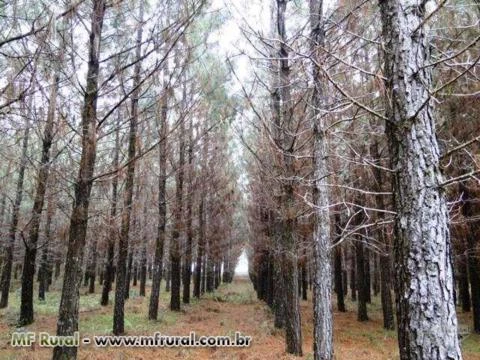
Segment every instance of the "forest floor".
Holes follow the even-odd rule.
[[[187,335],[193,330],[198,335],[232,335],[237,331],[252,338],[251,347],[244,348],[96,348],[92,345],[80,346],[78,358],[91,360],[170,359],[215,359],[262,360],[297,359],[299,358],[285,354],[283,332],[274,328],[272,315],[267,306],[257,300],[251,284],[247,278],[238,278],[231,284],[221,286],[214,294],[207,294],[199,301],[194,300],[190,305],[185,305],[179,313],[168,311],[169,294],[162,290],[161,299],[161,315],[159,321],[147,321],[148,298],[138,297],[138,288],[132,288],[126,307],[125,325],[128,335],[144,334],[152,336],[157,330],[166,335]],[[398,359],[398,353],[395,332],[382,330],[381,310],[378,298],[374,298],[369,308],[370,321],[362,323],[356,322],[356,304],[347,300],[347,313],[334,312],[335,359],[378,360]],[[11,333],[15,330],[15,322],[18,316],[19,290],[12,293],[10,307],[0,311],[0,360],[42,360],[51,358],[51,349],[36,346],[25,348],[14,348],[10,346]],[[113,306],[103,307],[99,305],[99,294],[88,295],[81,295],[80,313],[80,336],[89,335],[111,334]],[[35,302],[36,322],[24,330],[37,332],[44,331],[55,334],[57,313],[60,294],[58,290],[47,293],[47,302]],[[313,359],[312,350],[312,306],[310,301],[301,301],[302,313],[304,359]],[[480,360],[480,335],[469,334],[463,338],[462,343],[465,360]],[[470,314],[460,314],[460,321],[465,329],[470,320]],[[86,289],[82,288],[82,293],[86,293]]]

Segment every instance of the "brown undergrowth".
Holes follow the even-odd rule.
[[[129,335],[140,334],[152,334],[157,331],[167,335],[188,335],[191,330],[200,335],[232,335],[238,331],[253,338],[251,347],[244,348],[96,348],[92,345],[80,347],[78,358],[88,360],[131,360],[169,359],[266,360],[299,359],[285,353],[282,331],[274,328],[272,316],[268,308],[256,299],[252,286],[248,280],[240,278],[235,280],[233,284],[222,286],[213,294],[206,294],[201,300],[185,306],[181,312],[177,313],[170,312],[166,307],[168,303],[168,294],[163,291],[161,298],[161,319],[155,323],[146,319],[148,299],[137,296],[134,288],[126,307],[126,328]],[[375,301],[369,307],[370,320],[361,324],[356,320],[355,303],[347,302],[348,311],[344,313],[335,312],[335,358],[343,360],[379,360],[398,359],[398,353],[395,332],[382,330],[381,308]],[[9,343],[11,332],[15,330],[14,323],[15,313],[8,309],[0,312],[0,359],[25,360],[45,360],[51,358],[51,349],[36,346],[29,348],[12,348]],[[84,295],[81,305],[80,329],[81,335],[90,335],[109,334],[112,326],[112,306],[102,307],[98,305],[99,295]],[[312,350],[312,313],[310,301],[302,301],[303,345],[304,359],[313,359]],[[25,329],[31,331],[45,331],[55,334],[56,315],[53,306],[49,308],[40,308],[34,324]],[[480,360],[480,337],[476,335],[467,335],[463,341],[465,360]],[[468,314],[460,314],[461,321],[466,323],[471,320]],[[55,291],[49,295],[55,303]],[[16,304],[13,299],[11,308]]]

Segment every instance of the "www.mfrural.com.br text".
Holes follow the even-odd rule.
[[[34,343],[41,347],[54,347],[58,346],[75,347],[92,344],[97,347],[203,347],[247,347],[251,345],[251,337],[243,335],[238,331],[232,336],[225,335],[221,336],[212,336],[198,335],[194,332],[190,332],[189,335],[180,336],[176,335],[166,335],[156,332],[152,335],[111,336],[107,335],[80,336],[79,332],[75,332],[72,336],[60,336],[52,335],[46,332],[13,332],[11,339],[11,346],[16,347],[23,347],[32,346]]]

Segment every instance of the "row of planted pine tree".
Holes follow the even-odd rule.
[[[9,297],[14,289],[21,287],[19,325],[28,325],[35,321],[34,297],[37,281],[39,298],[48,302],[52,289],[62,290],[56,335],[72,335],[79,327],[79,302],[82,286],[87,286],[90,293],[98,292],[101,306],[113,305],[112,332],[117,335],[125,333],[125,304],[135,286],[139,295],[148,298],[148,312],[144,319],[156,320],[159,316],[160,286],[163,278],[170,293],[170,310],[178,311],[194,297],[213,291],[222,282],[231,282],[235,265],[241,250],[241,222],[236,205],[240,197],[236,184],[238,175],[232,154],[230,123],[235,115],[235,103],[227,91],[228,71],[207,45],[208,32],[201,29],[204,23],[215,28],[216,15],[209,13],[205,1],[154,3],[128,1],[111,4],[103,0],[89,2],[69,3],[59,13],[53,3],[38,7],[17,7],[15,3],[5,7],[5,16],[13,30],[21,30],[24,23],[34,20],[31,32],[12,37],[0,43],[6,52],[26,54],[16,60],[1,58],[1,72],[20,69],[17,75],[9,78],[7,102],[1,105],[6,117],[1,120],[6,135],[2,140],[2,183],[0,207],[3,246],[0,308],[9,307]],[[55,347],[53,359],[75,359],[78,348]],[[34,58],[23,46],[21,40],[39,48]],[[78,87],[74,79],[83,75],[85,82]],[[75,55],[84,52],[85,62]],[[90,25],[78,27],[79,21]]]
[[[253,65],[265,70],[256,72],[261,102],[254,102],[257,128],[249,144],[252,155],[249,165],[252,198],[248,209],[249,223],[255,234],[251,239],[250,276],[259,298],[267,303],[275,316],[275,326],[285,330],[286,352],[302,356],[302,336],[300,299],[307,299],[308,289],[312,289],[314,321],[314,359],[333,359],[333,299],[335,295],[338,312],[346,311],[345,300],[348,295],[356,303],[358,321],[368,321],[368,305],[374,296],[380,296],[384,329],[397,329],[401,359],[461,359],[456,310],[473,310],[472,332],[480,332],[479,290],[478,199],[478,134],[480,123],[471,113],[478,110],[478,66],[461,56],[466,52],[475,60],[480,54],[472,46],[478,39],[478,13],[466,13],[462,6],[433,5],[426,2],[381,0],[376,3],[342,1],[333,5],[314,0],[297,5],[287,1],[270,1],[270,28],[255,34]],[[444,62],[464,59],[472,73],[453,74],[452,65]],[[465,33],[455,27],[460,25],[467,29]]]

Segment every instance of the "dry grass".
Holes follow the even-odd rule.
[[[148,299],[136,296],[134,289],[126,307],[126,329],[129,334],[153,334],[156,330],[169,335],[187,335],[191,330],[201,335],[233,335],[236,330],[254,339],[250,348],[177,348],[173,349],[155,348],[146,349],[116,348],[99,349],[92,346],[82,346],[79,350],[79,359],[98,360],[163,359],[274,360],[299,358],[285,354],[283,332],[274,328],[271,313],[265,305],[257,301],[250,283],[245,279],[238,279],[232,285],[222,286],[215,294],[207,294],[202,300],[183,307],[183,311],[179,313],[171,313],[166,307],[169,295],[163,292],[161,298],[161,321],[153,322],[146,319]],[[355,303],[347,303],[349,311],[345,313],[335,313],[335,359],[376,360],[398,359],[398,355],[395,332],[383,331],[379,304],[375,302],[369,307],[371,320],[363,323],[356,322]],[[52,350],[38,347],[23,349],[14,349],[9,345],[10,333],[16,329],[11,324],[16,315],[9,309],[0,311],[0,359],[32,360],[50,359]],[[112,320],[112,305],[104,308],[98,306],[99,294],[82,300],[80,324],[81,335],[109,334]],[[310,301],[302,301],[302,316],[304,343],[303,347],[304,353],[303,359],[313,359],[312,350],[312,313]],[[35,323],[28,330],[54,333],[56,313],[48,308],[38,315]],[[469,360],[480,360],[480,337],[476,335],[468,335],[464,341],[464,359]],[[467,314],[460,314],[461,322],[467,322],[471,320]],[[15,297],[12,301],[12,308],[16,302]],[[54,300],[59,294],[53,294]]]

